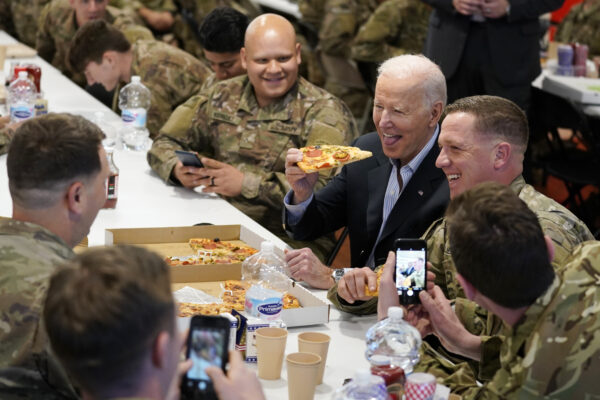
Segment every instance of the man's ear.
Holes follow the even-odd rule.
[[[78,180],[70,185],[67,191],[67,204],[69,212],[78,215],[82,215],[84,208],[84,202],[85,190],[83,183]]]
[[[244,69],[247,69],[247,67],[246,52],[245,47],[243,47],[240,49],[240,53],[241,63]]]
[[[170,343],[171,337],[169,333],[165,331],[161,331],[156,338],[153,343],[152,350],[152,362],[154,367],[159,368],[164,368],[168,363],[170,350]]]
[[[551,262],[553,261],[555,253],[555,247],[552,240],[548,235],[544,235],[544,237],[546,244],[549,260]]]
[[[510,144],[506,142],[502,142],[497,144],[495,148],[494,156],[494,160],[493,162],[495,169],[501,169],[508,164],[512,152],[512,148]]]
[[[473,285],[469,282],[461,275],[457,273],[456,278],[462,287],[464,291],[467,298],[467,299],[472,300],[474,299],[476,294],[477,294],[477,291]]]
[[[429,125],[430,127],[434,127],[439,121],[442,114],[444,108],[442,104],[442,102],[438,102],[434,103],[431,109],[431,116]]]
[[[301,56],[301,43],[297,42],[295,46],[295,50],[296,54],[297,64],[300,65],[302,61]]]

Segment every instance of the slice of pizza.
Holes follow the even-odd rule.
[[[362,150],[356,147],[335,145],[318,145],[300,148],[303,154],[303,160],[297,163],[298,167],[307,173],[317,172],[339,167],[344,165],[350,163],[368,158],[372,156],[372,152]]]

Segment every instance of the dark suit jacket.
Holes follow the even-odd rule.
[[[487,40],[487,48],[480,51],[489,51],[495,74],[502,84],[509,86],[522,84],[531,82],[540,72],[539,42],[541,30],[539,22],[539,16],[547,12],[553,11],[561,6],[564,0],[511,0],[510,16],[493,19],[489,19],[482,23],[486,30]],[[428,34],[425,46],[425,55],[440,66],[447,79],[451,79],[459,64],[471,25],[471,17],[462,15],[455,10],[452,4],[452,0],[421,0],[435,8],[430,17]]]
[[[384,197],[392,167],[388,157],[384,155],[378,135],[374,132],[359,137],[353,145],[373,153],[373,157],[344,166],[341,172],[322,189],[316,193],[301,220],[294,227],[286,226],[287,230],[297,240],[312,240],[326,233],[332,232],[347,225],[349,231],[351,252],[351,263],[353,267],[364,267],[374,245],[382,223]],[[446,177],[441,170],[435,167],[435,161],[439,153],[438,147],[434,145],[410,180],[390,213],[385,228],[375,252],[375,265],[382,264],[386,260],[388,251],[392,250],[395,238],[419,238],[434,220],[442,217],[449,200],[449,191]]]

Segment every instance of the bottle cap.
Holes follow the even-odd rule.
[[[369,369],[360,369],[358,370],[357,370],[354,376],[354,381],[357,383],[362,384],[367,383],[370,379],[372,375]]]
[[[263,241],[261,244],[261,252],[273,252],[274,250],[274,244],[271,242],[267,241]]]
[[[140,83],[141,79],[140,76],[135,75],[131,77],[131,82],[134,83]]]
[[[28,78],[28,72],[26,71],[19,71],[18,74],[18,78]]]
[[[388,315],[390,319],[395,320],[402,320],[403,318],[403,309],[400,307],[389,307],[388,310]]]

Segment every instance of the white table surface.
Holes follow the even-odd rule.
[[[104,229],[111,228],[186,226],[201,222],[217,224],[242,224],[282,248],[286,247],[282,241],[221,198],[167,185],[151,170],[145,159],[145,154],[122,150],[115,152],[115,162],[120,171],[119,182],[119,199],[115,209],[101,210],[91,228],[88,237],[90,246],[104,245]],[[324,377],[324,383],[316,388],[315,399],[330,399],[334,390],[341,385],[344,379],[352,377],[357,369],[370,367],[364,356],[365,345],[364,336],[367,329],[376,322],[375,316],[357,317],[339,311],[331,307],[329,324],[306,327],[290,328],[286,348],[286,354],[298,351],[297,334],[306,331],[319,331],[332,336]],[[42,67],[42,90],[49,101],[49,111],[54,112],[71,112],[91,117],[95,111],[103,111],[111,124],[119,125],[119,117],[40,58],[28,59]],[[0,216],[10,216],[12,212],[12,203],[9,195],[6,168],[6,156],[0,156]],[[284,362],[281,379],[274,381],[261,380],[267,398],[271,400],[287,398],[287,376]],[[312,290],[316,296],[326,301],[326,290]],[[0,43],[8,43],[14,40],[0,31]],[[256,365],[248,365],[252,369],[256,369]]]
[[[280,12],[286,14],[293,16],[299,20],[302,16],[299,10],[298,3],[286,0],[254,0],[255,3],[261,6],[267,7]]]

